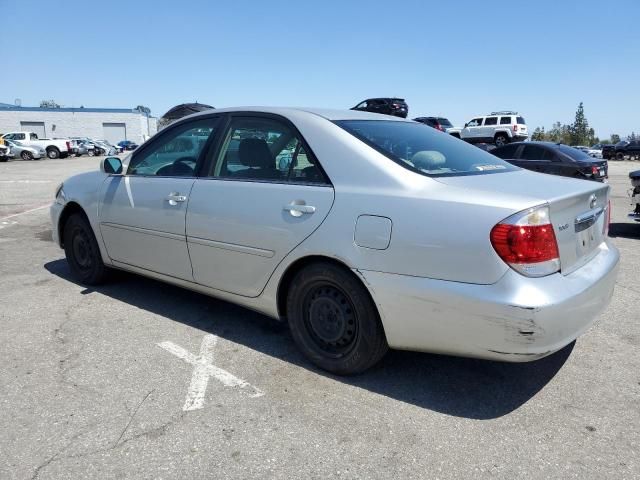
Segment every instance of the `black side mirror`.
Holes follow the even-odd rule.
[[[464,124],[464,128],[467,128],[469,124],[468,122]]]
[[[120,158],[116,157],[106,157],[101,164],[101,169],[104,173],[112,175],[121,175],[123,170],[122,162],[121,162]]]

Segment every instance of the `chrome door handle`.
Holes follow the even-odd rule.
[[[287,211],[294,217],[299,217],[305,214],[312,214],[316,211],[316,207],[308,205],[301,203],[292,202],[292,203],[284,206],[282,210]]]
[[[187,201],[187,197],[176,192],[172,192],[165,198],[169,203],[170,205],[175,206],[179,203]]]

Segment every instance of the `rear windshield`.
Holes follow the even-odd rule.
[[[525,119],[523,117],[519,116],[517,118],[517,123],[521,125],[525,125],[526,123],[525,124]]]
[[[437,119],[441,126],[447,127],[451,127],[453,126],[449,120],[448,119],[439,117],[438,119]]]
[[[474,146],[434,129],[428,129],[418,123],[397,121],[375,120],[344,120],[334,122],[360,140],[409,170],[429,176],[452,176],[486,174],[517,170],[514,166]]]
[[[594,162],[593,158],[583,151],[577,148],[565,145],[557,145],[557,149],[561,152],[567,155],[574,160],[578,161],[587,162]]]

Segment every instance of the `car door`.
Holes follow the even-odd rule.
[[[100,229],[109,257],[114,261],[186,280],[194,280],[187,248],[185,233],[186,210],[190,193],[206,146],[214,134],[218,119],[213,116],[169,127],[132,155],[124,175],[112,175],[103,185],[99,210]]]
[[[482,117],[472,119],[470,122],[469,121],[463,130],[463,135],[462,135],[465,140],[475,141],[481,136],[482,122]]]
[[[538,145],[524,145],[519,155],[519,159],[514,163],[521,167],[526,169],[543,173],[553,173],[552,163],[550,157],[546,154],[546,150],[542,147]]]
[[[227,127],[212,161],[208,176],[196,180],[191,193],[186,225],[187,240],[195,281],[209,287],[245,296],[254,297],[260,294],[274,270],[284,257],[319,227],[333,204],[334,192],[315,157],[293,125],[280,116],[248,115],[230,116]]]
[[[494,138],[494,134],[497,127],[498,121],[498,117],[493,116],[489,117],[485,117],[483,125],[479,130],[479,136],[478,140],[485,142],[493,142]]]

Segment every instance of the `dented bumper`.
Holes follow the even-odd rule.
[[[568,275],[556,274],[540,278],[527,278],[510,269],[497,283],[490,285],[477,285],[368,271],[360,271],[379,309],[389,345],[394,348],[516,362],[529,361],[544,357],[566,346],[587,330],[610,301],[616,278],[619,256],[617,249],[609,243],[602,243],[598,253],[589,263]]]

